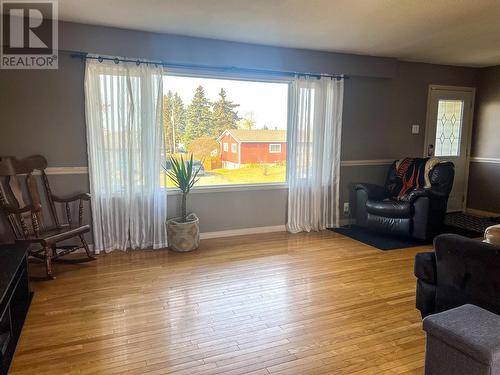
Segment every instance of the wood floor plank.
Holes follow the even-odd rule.
[[[415,308],[415,281],[412,270],[415,253],[431,249],[425,246],[391,251],[381,251],[330,231],[296,234],[276,233],[204,240],[198,251],[182,254],[161,250],[154,251],[116,252],[98,256],[97,261],[85,264],[55,264],[55,281],[32,283],[35,294],[10,372],[15,375],[36,374],[207,374],[251,374],[258,375],[281,374],[419,374],[423,372],[424,340],[420,317]],[[44,271],[41,264],[32,264],[30,273],[37,274]]]

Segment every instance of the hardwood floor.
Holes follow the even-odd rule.
[[[117,252],[99,257],[96,262],[84,264],[55,264],[56,280],[32,283],[35,294],[11,370],[11,374],[254,374],[422,374],[424,352],[424,336],[419,315],[415,307],[415,280],[412,273],[414,253],[431,248],[425,247],[383,252],[329,231],[319,233],[299,234],[276,233],[205,240],[198,251],[186,254],[158,251]],[[43,273],[42,265],[34,264],[31,273]]]

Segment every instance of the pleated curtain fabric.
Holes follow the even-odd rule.
[[[92,210],[94,246],[97,253],[117,249],[123,250],[141,248],[161,248],[167,246],[165,223],[167,215],[167,197],[166,190],[162,188],[162,164],[165,153],[162,117],[163,88],[162,83],[162,68],[154,65],[107,61],[88,60],[86,63],[85,84],[86,122],[90,183],[92,198],[91,204]]]
[[[317,231],[339,226],[339,188],[343,93],[344,83],[343,79],[306,77],[298,77],[291,83],[289,94],[288,158],[287,172],[289,189],[287,230],[293,234],[304,231]]]

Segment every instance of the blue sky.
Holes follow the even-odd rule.
[[[225,79],[219,79],[192,77],[168,76],[164,76],[164,94],[170,90],[179,94],[186,105],[190,103],[197,86],[202,85],[205,89],[206,96],[212,101],[217,100],[219,92],[222,86],[226,91],[228,99],[240,105],[237,109],[240,117],[244,117],[246,113],[253,112],[254,118],[256,122],[256,128],[261,129],[265,124],[271,129],[287,129],[287,116],[288,84],[282,83],[242,81]]]

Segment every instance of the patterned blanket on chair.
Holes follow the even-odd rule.
[[[405,195],[415,189],[426,188],[430,187],[429,172],[435,165],[439,163],[439,159],[435,158],[405,158],[396,162],[396,172],[397,178],[387,186],[388,191],[391,198],[399,200],[404,199]]]

